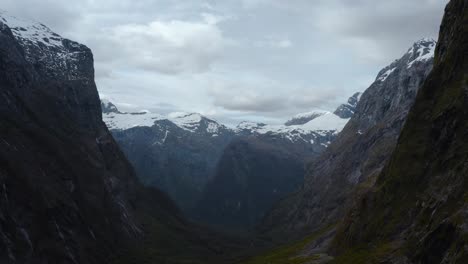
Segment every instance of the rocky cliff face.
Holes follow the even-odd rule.
[[[467,119],[468,89],[468,0],[452,0],[447,6],[441,29],[435,57],[434,68],[421,89],[389,162],[367,193],[361,196],[340,227],[334,245],[334,253],[343,254],[340,259],[346,259],[356,248],[360,248],[363,259],[385,259],[387,263],[464,263],[468,262],[467,239],[467,178],[468,172],[466,151],[468,147],[466,140],[468,125]]]
[[[0,263],[73,263],[96,264],[117,262],[121,260],[125,263],[165,263],[169,260],[180,263],[189,259],[194,262],[208,263],[211,256],[222,254],[218,248],[214,247],[202,237],[211,236],[210,231],[203,231],[203,236],[184,220],[175,206],[163,193],[153,189],[147,189],[140,185],[133,170],[102,121],[100,102],[94,81],[93,56],[88,47],[62,38],[40,23],[18,19],[1,12],[0,20]],[[219,240],[214,235],[209,239]]]
[[[362,95],[353,116],[338,137],[322,155],[308,166],[305,184],[298,193],[282,201],[267,215],[262,226],[262,232],[274,234],[300,234],[305,230],[313,230],[333,223],[342,217],[352,194],[357,186],[364,183],[372,183],[389,158],[395,146],[408,112],[414,101],[418,89],[432,68],[435,41],[424,39],[415,43],[404,56],[382,70],[378,75],[375,81]]]
[[[141,235],[141,230],[134,218],[131,201],[134,197],[136,179],[131,168],[101,120],[101,109],[94,81],[92,52],[84,46],[56,35],[43,25],[18,19],[2,13],[0,17],[0,86],[1,93],[0,120],[1,141],[0,156],[1,213],[0,222],[0,263],[101,263],[109,257],[113,249],[123,245],[122,241],[128,241]]]

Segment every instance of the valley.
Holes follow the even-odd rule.
[[[451,0],[447,3],[437,40],[428,37],[417,40],[377,72],[366,89],[338,97],[353,95],[339,104],[329,98],[333,92],[310,88],[312,92],[287,97],[271,85],[268,92],[280,94],[281,102],[266,94],[246,93],[245,97],[231,96],[229,103],[219,112],[221,100],[213,87],[209,93],[213,100],[212,111],[180,112],[180,108],[161,111],[133,105],[105,96],[111,76],[102,77],[101,67],[111,46],[92,48],[62,36],[42,23],[0,11],[0,263],[11,264],[147,264],[337,264],[346,263],[425,264],[468,263],[467,197],[468,155],[468,0]],[[214,34],[210,41],[223,37],[224,31],[218,30],[219,23],[234,23],[235,17],[219,17],[204,13],[203,20],[194,26],[177,20],[154,21],[147,27],[137,27],[135,23],[119,27],[120,36],[144,34],[133,39],[134,43],[147,39],[165,40],[184,51],[203,50],[201,35]],[[185,78],[195,82],[217,63],[203,67],[188,58],[182,62],[169,56],[151,60],[152,51],[137,53],[145,59],[144,73],[150,75],[161,68],[160,62],[172,66],[161,79]],[[294,41],[269,44],[265,40],[253,46],[264,49],[300,49]],[[185,35],[171,34],[172,27],[200,41],[195,47],[185,47]],[[233,119],[249,117],[234,124],[216,120],[215,115]],[[154,48],[171,54],[172,47],[155,42]],[[137,70],[112,72],[129,78]],[[321,71],[309,69],[318,78],[326,72],[320,63]],[[203,62],[219,55],[202,54]],[[223,44],[233,47],[240,44],[231,40]],[[322,101],[327,101],[329,111],[321,109]],[[181,70],[193,62],[195,70]],[[128,90],[138,90],[144,79]],[[217,7],[204,3],[203,8],[213,10]],[[116,32],[106,29],[108,39]],[[202,105],[209,101],[194,97]],[[250,96],[256,100],[253,106],[249,104]],[[285,8],[275,1],[275,8]],[[263,120],[277,120],[269,125]],[[171,93],[162,91],[161,97]],[[185,7],[177,6],[178,13]]]

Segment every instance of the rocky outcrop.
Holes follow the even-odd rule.
[[[354,114],[356,110],[358,102],[359,102],[361,97],[362,93],[356,93],[351,97],[349,98],[347,103],[341,105],[335,110],[334,114],[340,117],[341,118],[351,118]]]
[[[304,185],[298,193],[280,202],[264,219],[261,232],[268,233],[272,235],[287,235],[293,237],[291,234],[299,235],[331,224],[339,220],[343,215],[351,200],[352,195],[358,186],[372,183],[390,157],[407,116],[408,112],[414,101],[419,87],[432,69],[433,53],[436,43],[432,40],[424,39],[415,43],[404,56],[382,70],[378,75],[375,81],[362,95],[357,105],[354,115],[337,138],[322,155],[308,166]]]

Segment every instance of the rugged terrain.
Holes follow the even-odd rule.
[[[275,202],[296,189],[303,183],[304,164],[323,152],[334,139],[349,119],[342,118],[328,111],[315,111],[298,115],[286,123],[289,125],[268,125],[260,123],[242,122],[235,128],[230,128],[213,120],[196,113],[172,113],[166,116],[145,111],[133,113],[122,112],[111,102],[103,100],[102,105],[104,120],[127,157],[135,168],[138,176],[145,185],[158,187],[169,194],[183,210],[185,214],[196,220],[219,227],[240,229],[251,228]],[[347,104],[348,114],[354,109],[355,104]],[[267,188],[259,183],[265,180],[269,183]],[[348,102],[357,102],[357,95]],[[278,167],[272,167],[270,162],[274,162]]]
[[[0,263],[110,263],[123,259],[120,254],[125,255],[126,263],[143,263],[150,262],[180,263],[187,259],[194,263],[206,263],[221,256],[219,237],[206,230],[202,232],[185,221],[174,204],[162,193],[157,190],[144,188],[137,180],[135,173],[102,121],[100,102],[94,80],[93,56],[87,46],[62,38],[40,23],[19,19],[2,12],[0,18],[0,142]]]
[[[359,185],[372,183],[390,157],[407,116],[408,112],[414,101],[419,87],[432,69],[435,41],[428,39],[424,39],[415,43],[402,57],[380,71],[375,81],[362,95],[358,103],[354,114],[339,136],[319,158],[309,164],[304,185],[299,192],[280,202],[265,218],[260,230],[273,236],[280,235],[291,237],[299,236],[308,230],[315,230],[334,223],[340,219],[351,201],[351,195]]]
[[[390,161],[378,177],[375,185],[357,201],[338,231],[333,248],[334,253],[343,254],[342,259],[359,256],[363,259],[386,259],[388,263],[468,263],[467,239],[467,178],[468,172],[466,155],[468,147],[466,139],[468,128],[467,94],[468,84],[468,0],[452,0],[447,6],[441,29],[435,57],[434,68],[421,88]]]

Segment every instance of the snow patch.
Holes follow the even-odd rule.
[[[241,132],[246,130],[252,133],[281,135],[293,142],[300,140],[308,142],[302,137],[305,135],[315,134],[319,136],[325,136],[340,133],[349,120],[341,118],[330,112],[324,112],[322,115],[302,125],[293,125],[289,126],[283,125],[269,125],[261,123],[247,122],[245,121],[239,124],[236,128],[236,132]],[[310,144],[314,144],[314,140],[310,140]]]
[[[395,68],[392,68],[388,70],[380,76],[377,80],[383,82],[397,69],[397,67],[393,67]]]
[[[408,52],[409,54],[417,56],[415,58],[408,63],[407,67],[408,69],[412,67],[414,63],[419,62],[424,62],[429,60],[433,58],[434,56],[436,46],[436,42],[432,39],[425,38],[417,42]]]
[[[150,127],[154,125],[155,121],[165,119],[164,117],[158,114],[152,113],[143,112],[139,113],[111,113],[103,114],[103,120],[109,129],[113,129],[124,130],[129,129],[135,127]]]

